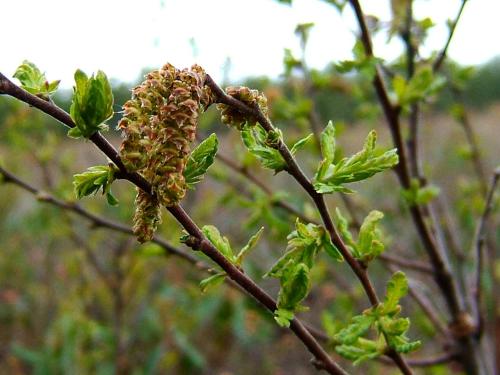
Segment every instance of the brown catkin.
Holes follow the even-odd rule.
[[[226,88],[226,94],[234,98],[243,102],[251,107],[258,106],[264,115],[266,117],[268,113],[267,100],[265,96],[256,90],[252,90],[247,87],[242,87],[238,86],[234,87],[231,86]],[[217,104],[217,108],[221,113],[221,119],[223,123],[229,126],[234,127],[238,130],[241,130],[246,124],[253,125],[258,121],[254,118],[252,118],[247,115],[240,112],[235,108],[224,104]]]
[[[118,125],[124,137],[120,150],[120,155],[127,170],[140,173],[151,183],[153,197],[146,206],[146,198],[139,193],[134,220],[134,230],[141,241],[150,239],[159,221],[160,209],[153,210],[152,204],[170,206],[177,204],[185,195],[186,185],[183,173],[190,151],[190,143],[194,140],[199,116],[213,101],[211,91],[204,83],[206,74],[200,66],[194,65],[189,69],[178,70],[172,64],[167,64],[160,69],[149,73],[142,84],[133,89],[132,98],[123,105],[124,114]],[[153,213],[159,216],[154,220],[150,217]],[[146,208],[150,211],[146,212],[137,212]]]

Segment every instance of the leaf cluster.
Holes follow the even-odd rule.
[[[194,189],[194,185],[202,181],[204,175],[210,166],[213,164],[215,156],[218,150],[218,141],[217,136],[213,133],[196,147],[190,154],[183,173],[187,185],[190,189]]]
[[[25,59],[22,64],[17,69],[13,76],[19,80],[23,89],[34,95],[36,95],[45,100],[48,100],[51,95],[55,93],[59,85],[60,80],[53,81],[49,83],[46,78],[44,73],[42,73],[36,65]]]
[[[227,237],[221,235],[218,229],[212,225],[207,225],[202,228],[203,233],[212,244],[226,259],[239,268],[241,268],[243,261],[248,255],[252,249],[254,249],[263,232],[264,228],[262,227],[250,238],[245,246],[237,253],[234,252]],[[202,292],[206,292],[207,290],[216,286],[222,283],[227,275],[225,272],[221,271],[201,281],[200,286]]]
[[[290,322],[294,315],[294,312],[304,309],[301,304],[309,292],[310,286],[310,271],[314,264],[315,259],[318,253],[323,250],[334,259],[341,262],[343,259],[341,255],[332,243],[328,234],[323,227],[310,223],[306,225],[297,220],[295,225],[297,229],[288,235],[288,245],[285,254],[279,259],[265,276],[279,278],[281,287],[278,298],[278,309],[275,313],[275,318],[279,325],[284,326],[289,326]]]
[[[262,163],[263,167],[274,170],[277,173],[286,169],[287,164],[277,148],[279,143],[282,139],[282,135],[280,129],[275,129],[270,132],[268,132],[259,124],[251,126],[245,126],[240,133],[244,144],[251,154],[252,154]],[[311,134],[297,141],[290,150],[293,156],[299,150],[306,145],[308,141],[312,138],[312,134]]]
[[[375,149],[377,136],[374,130],[369,133],[365,141],[363,149],[359,152],[352,156],[343,158],[335,163],[335,149],[336,145],[335,136],[335,128],[331,120],[321,135],[321,148],[323,159],[320,163],[316,172],[313,183],[317,192],[322,194],[336,192],[353,193],[354,191],[344,186],[344,184],[363,180],[387,169],[391,168],[397,164],[399,160],[396,148],[384,152]]]
[[[338,208],[336,211],[337,220],[337,224],[339,231],[342,235],[347,247],[355,258],[365,263],[372,260],[381,254],[384,250],[384,245],[381,239],[381,234],[377,227],[378,223],[384,216],[382,212],[375,210],[371,211],[364,220],[360,228],[359,233],[358,240],[354,241],[353,237],[349,229],[348,223],[345,217],[344,218]]]
[[[418,349],[421,345],[420,341],[410,341],[406,334],[410,326],[410,322],[408,318],[399,318],[401,307],[399,304],[400,299],[406,295],[408,291],[408,285],[406,277],[403,272],[396,272],[388,282],[384,302],[364,311],[363,313],[352,318],[348,326],[337,332],[333,337],[336,352],[357,364],[370,359],[376,358],[388,352],[388,350],[393,350],[399,353],[407,353]],[[376,338],[372,339],[366,337],[370,330],[375,331]]]
[[[111,191],[111,185],[115,178],[115,174],[117,170],[112,164],[106,165],[93,166],[89,168],[84,173],[74,175],[73,184],[75,193],[78,199],[92,194],[96,194],[101,188],[103,196],[105,193],[108,205],[114,206],[118,204],[118,200],[113,195]]]
[[[113,95],[110,84],[107,77],[104,72],[100,71],[94,76],[88,77],[82,70],[77,70],[74,75],[75,81],[74,93],[70,110],[70,114],[76,126],[68,131],[68,136],[75,138],[83,137],[88,138],[98,131],[103,131],[109,128],[103,123],[113,116]]]

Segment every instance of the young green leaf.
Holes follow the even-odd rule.
[[[428,203],[433,199],[439,195],[440,191],[439,187],[432,185],[428,185],[421,187],[418,179],[412,179],[410,186],[410,188],[402,191],[402,195],[404,199],[410,207],[417,205],[424,205]]]
[[[261,227],[256,234],[253,235],[249,240],[246,245],[242,248],[238,254],[235,259],[235,264],[239,266],[241,266],[243,260],[256,245],[260,238],[263,232],[264,228],[265,227]]]
[[[290,265],[285,275],[282,279],[282,283],[278,298],[278,308],[292,311],[296,311],[300,303],[307,296],[310,286],[309,267],[302,263],[300,264]]]
[[[242,140],[246,147],[262,164],[266,168],[273,169],[277,173],[285,169],[287,164],[277,149],[272,147],[276,142],[276,137],[280,137],[278,130],[272,134],[268,135],[264,129],[258,124],[251,126],[246,126],[242,129],[241,134]]]
[[[382,310],[384,314],[391,314],[399,312],[399,300],[403,297],[408,293],[408,283],[406,277],[404,273],[399,271],[394,274],[393,275],[387,285],[386,295],[384,301]]]
[[[353,344],[362,336],[367,332],[375,321],[375,316],[368,314],[363,314],[352,317],[351,321],[347,327],[339,331],[333,338],[336,343],[349,345]]]
[[[384,249],[384,245],[379,239],[379,234],[377,230],[377,224],[384,216],[382,212],[374,210],[369,213],[360,228],[358,242],[356,247],[359,258],[364,261],[370,261],[382,253]]]
[[[294,155],[295,155],[297,151],[298,151],[302,148],[313,138],[313,134],[312,133],[307,136],[301,139],[294,143],[294,144],[290,150],[291,154]]]
[[[291,320],[293,320],[294,316],[294,311],[292,311],[284,309],[277,309],[274,313],[274,318],[277,323],[282,327],[284,327],[289,328]]]
[[[115,167],[111,165],[105,166],[101,165],[99,166],[93,166],[89,168],[83,173],[74,175],[73,183],[75,192],[78,199],[92,194],[96,194],[101,188],[104,195],[105,193],[108,204],[114,206],[118,204],[118,200],[113,195],[111,191],[111,185],[115,178],[114,175],[116,171]]]
[[[69,131],[68,135],[75,138],[82,137],[88,138],[98,131],[107,130],[107,126],[103,123],[113,116],[113,96],[110,84],[105,74],[101,71],[89,78],[82,70],[75,71],[75,82],[74,93],[70,110],[71,117],[77,126]]]
[[[223,282],[226,276],[226,273],[222,272],[213,275],[209,277],[202,280],[199,285],[202,292],[203,293],[207,292],[210,289],[214,288],[219,285]]]
[[[36,65],[26,60],[24,60],[22,64],[17,68],[14,77],[18,79],[21,83],[22,88],[32,94],[40,97],[45,100],[48,100],[50,96],[56,91],[60,82],[59,80],[50,82],[50,84],[46,79],[45,74],[40,71]]]
[[[202,179],[208,168],[213,164],[218,148],[218,139],[214,132],[206,139],[199,144],[191,153],[188,160],[183,174],[185,178],[188,188],[193,189],[195,184],[199,183]]]
[[[371,131],[367,137],[363,149],[355,155],[341,159],[338,163],[334,164],[332,157],[332,147],[334,134],[330,127],[327,127],[323,133],[322,138],[323,159],[320,163],[316,172],[313,184],[317,192],[322,194],[326,193],[339,192],[351,193],[353,191],[343,186],[344,184],[363,180],[392,167],[398,163],[397,149],[392,149],[385,152],[380,152],[375,149],[376,143],[376,131]]]
[[[271,277],[282,278],[286,272],[290,264],[304,264],[311,268],[313,267],[315,258],[318,252],[323,249],[336,260],[343,260],[341,255],[331,242],[329,237],[323,227],[310,223],[306,225],[297,220],[296,223],[296,230],[290,233],[287,238],[288,244],[286,253],[276,262],[268,273],[264,277]]]
[[[234,257],[233,252],[228,239],[225,236],[223,237],[215,226],[209,225],[205,225],[202,229],[203,233],[212,244],[229,260],[234,263]]]

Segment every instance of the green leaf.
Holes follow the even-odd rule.
[[[335,128],[332,121],[329,121],[327,125],[323,131],[321,135],[320,141],[321,145],[321,150],[324,160],[329,164],[333,163],[335,155],[336,142],[335,139]]]
[[[118,200],[111,194],[111,184],[115,179],[114,175],[117,169],[113,165],[101,166],[93,166],[89,168],[83,173],[74,175],[73,183],[76,196],[79,199],[92,194],[96,194],[101,189],[103,194],[105,194],[107,199],[108,204],[114,206],[118,204]]]
[[[282,327],[284,327],[289,328],[291,320],[293,320],[294,316],[294,312],[289,310],[283,309],[277,309],[274,313],[274,318],[277,323]]]
[[[294,144],[290,150],[291,154],[294,155],[295,155],[297,151],[298,151],[302,148],[313,138],[313,134],[312,133],[307,136],[299,140]]]
[[[377,256],[381,254],[384,249],[383,244],[379,240],[379,235],[377,231],[377,224],[384,216],[382,212],[374,210],[375,211],[371,211],[364,221],[360,228],[359,236],[357,246],[357,250],[361,259],[365,261],[369,261],[373,259]]]
[[[233,263],[235,261],[232,249],[230,245],[229,240],[221,235],[219,231],[215,226],[210,225],[206,225],[202,227],[202,231],[207,238],[227,259]]]
[[[428,203],[433,199],[439,195],[440,189],[436,186],[431,184],[421,187],[418,179],[412,179],[410,184],[410,188],[402,191],[402,196],[409,206],[424,205]]]
[[[17,68],[15,74],[14,72],[14,77],[18,79],[21,83],[21,87],[25,90],[32,94],[39,96],[47,101],[51,95],[56,91],[58,87],[60,82],[59,80],[50,82],[50,84],[46,79],[45,74],[40,71],[36,65],[32,63],[25,59],[22,64]]]
[[[262,164],[266,168],[273,169],[277,173],[285,169],[287,164],[277,149],[272,147],[276,142],[276,138],[280,137],[279,131],[276,131],[272,134],[267,134],[265,130],[258,124],[251,126],[245,126],[240,133],[244,144],[251,154],[253,154]]]
[[[423,100],[435,94],[444,87],[446,81],[444,77],[436,76],[429,65],[418,70],[412,78],[407,82],[402,76],[398,75],[395,76],[392,81],[393,89],[400,105],[403,106]]]
[[[347,327],[339,331],[333,338],[336,343],[349,345],[355,343],[359,337],[363,336],[370,328],[375,321],[375,317],[372,315],[366,315],[359,315],[352,317],[351,321]]]
[[[309,267],[302,263],[301,264],[297,264],[290,267],[283,278],[281,288],[278,297],[278,308],[293,311],[297,309],[300,303],[308,294],[310,286]]]
[[[403,297],[408,293],[408,284],[407,279],[404,273],[400,271],[394,273],[387,285],[386,295],[384,301],[382,310],[384,314],[392,314],[399,311],[399,300]]]
[[[202,280],[199,285],[202,292],[204,293],[208,291],[210,289],[214,288],[219,285],[222,284],[226,276],[226,273],[218,273]]]
[[[212,134],[198,145],[191,153],[187,162],[186,167],[183,173],[188,187],[193,188],[195,184],[199,183],[208,169],[213,164],[218,148],[218,140],[216,134]]]
[[[89,78],[83,71],[77,70],[74,76],[75,80],[74,93],[70,110],[70,114],[79,132],[75,130],[69,130],[68,135],[72,137],[82,136],[88,138],[98,131],[108,130],[104,122],[113,116],[113,96],[110,84],[105,74],[101,71]]]
[[[371,131],[367,137],[363,149],[356,154],[350,157],[345,157],[335,164],[332,158],[334,133],[329,129],[329,134],[324,132],[325,136],[322,136],[322,146],[324,159],[320,163],[316,172],[313,184],[317,192],[322,194],[336,192],[344,192],[349,193],[353,191],[343,186],[344,184],[363,180],[392,167],[398,163],[397,149],[393,149],[385,152],[380,152],[375,149],[376,143],[376,131]]]
[[[275,263],[271,269],[264,277],[271,277],[282,278],[287,268],[291,264],[304,264],[311,268],[312,268],[317,253],[324,247],[326,242],[324,238],[325,230],[320,226],[310,223],[306,225],[297,220],[295,224],[296,230],[290,233],[287,238],[288,242],[287,250],[283,256]]]
[[[243,260],[248,254],[256,245],[260,238],[263,232],[264,228],[265,227],[261,227],[256,234],[255,234],[250,238],[248,242],[240,251],[237,256],[235,260],[236,265],[241,266]]]

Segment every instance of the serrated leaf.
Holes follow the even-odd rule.
[[[371,260],[377,256],[383,251],[384,247],[382,243],[378,240],[377,227],[378,222],[384,217],[383,213],[379,211],[373,210],[369,214],[364,220],[360,228],[359,236],[357,246],[358,256],[367,261]]]
[[[351,192],[353,191],[343,186],[344,184],[363,180],[392,167],[398,163],[398,157],[396,148],[385,152],[379,152],[375,150],[376,140],[376,131],[371,131],[366,138],[363,149],[351,157],[346,157],[334,164],[331,158],[331,150],[326,151],[327,158],[325,157],[320,163],[316,172],[313,184],[317,192],[322,194],[334,192]]]
[[[387,285],[386,294],[385,299],[383,305],[383,309],[384,313],[389,314],[399,310],[398,308],[399,300],[403,297],[408,293],[408,282],[406,276],[403,272],[399,271],[394,273]]]
[[[332,121],[329,121],[327,125],[321,134],[320,142],[321,144],[321,151],[324,159],[330,163],[334,161],[336,143],[335,142],[335,128]]]
[[[32,63],[25,59],[22,64],[17,68],[13,76],[18,79],[21,83],[21,87],[32,94],[39,96],[46,100],[56,91],[58,87],[60,82],[59,80],[50,82],[50,84],[46,79],[45,74],[40,71],[36,65]]]
[[[96,194],[101,189],[103,194],[105,194],[109,205],[115,206],[118,204],[118,200],[111,194],[111,185],[114,180],[115,167],[111,165],[104,166],[103,164],[99,166],[93,166],[89,168],[84,173],[74,175],[73,184],[75,193],[78,199],[88,196],[92,194]]]
[[[261,227],[256,234],[253,235],[249,240],[245,246],[241,249],[236,258],[235,263],[240,266],[243,260],[248,254],[256,245],[260,238],[263,232],[264,228],[265,227]]]
[[[274,313],[274,318],[277,323],[282,327],[284,327],[289,328],[291,320],[293,320],[294,316],[294,312],[289,310],[283,309],[277,309]]]
[[[313,135],[312,133],[307,136],[301,139],[296,142],[295,143],[290,150],[291,154],[294,155],[295,155],[297,151],[298,151],[302,148],[312,139]]]
[[[353,344],[370,329],[371,325],[375,322],[375,317],[372,315],[357,315],[352,318],[351,321],[347,327],[341,330],[333,337],[334,341],[340,344],[347,345]]]
[[[79,131],[70,130],[68,134],[72,137],[80,136],[88,138],[97,132],[107,130],[107,126],[103,123],[113,116],[113,96],[110,84],[106,76],[102,71],[98,71],[96,75],[89,78],[83,71],[77,70],[74,75],[75,81],[74,92],[70,109],[70,115]]]
[[[202,229],[203,233],[212,244],[230,261],[234,263],[234,257],[233,252],[228,239],[222,236],[219,231],[215,226],[211,225],[205,225]]]
[[[293,311],[298,307],[300,303],[308,294],[310,285],[309,268],[305,264],[301,263],[302,264],[290,265],[290,268],[282,280],[282,285],[278,297],[278,308]]]
[[[219,285],[223,283],[226,276],[226,273],[218,273],[202,280],[199,285],[202,292],[203,293],[207,292],[210,289],[214,288]]]
[[[213,164],[215,156],[218,150],[218,140],[216,134],[213,133],[196,147],[191,153],[188,159],[185,169],[183,173],[188,187],[192,189],[195,184],[199,183],[210,166]]]
[[[273,135],[268,135],[264,129],[258,124],[251,126],[245,126],[240,133],[244,144],[251,154],[252,153],[260,161],[265,168],[272,169],[277,173],[285,169],[287,164],[277,149],[271,147],[273,140],[269,138],[275,136]],[[276,131],[274,135],[279,134]]]

